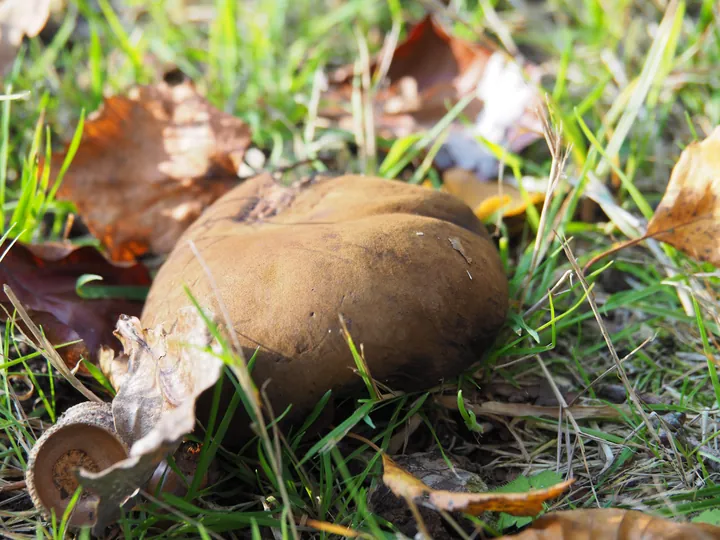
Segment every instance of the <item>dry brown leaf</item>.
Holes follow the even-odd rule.
[[[134,88],[127,95],[107,98],[102,108],[86,122],[80,147],[58,191],[58,198],[73,201],[90,230],[104,245],[114,260],[131,260],[148,251],[160,254],[168,253],[184,230],[199,216],[203,209],[238,183],[237,171],[250,141],[250,128],[239,119],[216,109],[197,93],[192,82],[184,78],[179,83],[173,74],[158,84]],[[52,158],[52,171],[57,174],[65,156],[59,152]]]
[[[113,417],[118,434],[130,447],[129,458],[99,472],[79,471],[81,484],[100,496],[94,532],[98,535],[107,525],[118,517],[121,506],[136,489],[148,481],[159,464],[172,452],[176,450],[183,437],[194,430],[196,421],[195,412],[196,403],[201,394],[214,385],[222,374],[223,362],[215,353],[219,352],[218,345],[213,339],[203,319],[194,307],[179,311],[176,325],[185,327],[182,332],[183,342],[171,339],[161,330],[143,330],[135,317],[123,317],[118,323],[118,334],[125,347],[125,357],[120,357],[119,362],[127,362],[127,373],[112,404]]]
[[[51,4],[51,0],[3,0],[0,4],[0,78],[8,72],[14,61],[24,36],[35,37],[44,27],[49,17]]]
[[[717,127],[705,140],[690,144],[682,153],[674,168],[667,188],[662,200],[649,224],[646,236],[650,236],[674,246],[697,260],[709,262],[720,267],[720,127]]]
[[[681,539],[692,540],[703,540],[720,539],[720,528],[706,524],[676,523],[666,519],[655,517],[636,511],[611,508],[567,511],[551,513],[543,516],[534,521],[530,528],[517,535],[501,537],[505,540],[672,540]]]
[[[456,511],[477,515],[486,511],[503,512],[519,516],[535,516],[542,510],[544,502],[557,497],[565,491],[574,483],[574,478],[546,489],[532,490],[522,493],[466,493],[443,490],[434,490],[395,463],[391,458],[383,453],[383,482],[395,495],[404,499],[410,503],[425,501],[437,510]]]
[[[497,175],[497,161],[477,139],[478,135],[516,153],[540,137],[540,125],[533,111],[537,93],[533,85],[525,80],[525,73],[535,82],[539,79],[539,70],[532,66],[521,67],[502,53],[478,44],[449,35],[432,16],[428,16],[412,28],[406,40],[395,48],[386,76],[388,85],[375,95],[375,127],[378,134],[389,139],[424,131],[435,125],[458,101],[471,94],[477,95],[462,113],[473,122],[469,128],[458,122],[453,123],[443,147],[436,157],[436,164],[443,169],[457,166],[472,170],[482,178],[491,178]],[[346,67],[335,72],[331,78],[332,84],[326,96],[330,103],[321,113],[348,129],[352,129],[351,99],[353,70]],[[377,63],[370,67],[375,72]]]
[[[57,350],[71,370],[82,358],[94,361],[102,345],[119,350],[120,344],[113,335],[115,324],[121,314],[139,315],[142,309],[142,302],[117,298],[103,299],[93,299],[81,298],[76,291],[77,279],[84,274],[101,275],[104,285],[115,286],[149,286],[151,281],[147,268],[139,264],[114,264],[107,260],[95,248],[58,244],[27,245],[15,243],[0,262],[0,284],[6,284],[10,286],[34,322],[40,326],[51,343],[55,345],[81,340],[83,341]],[[0,292],[0,304],[9,311],[0,310],[0,319],[5,320],[8,313],[12,314],[12,306],[4,293]],[[5,250],[6,245],[0,245],[0,254]]]

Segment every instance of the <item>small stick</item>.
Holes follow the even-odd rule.
[[[20,491],[26,489],[26,483],[24,479],[19,481],[11,482],[0,486],[0,493],[15,491]]]

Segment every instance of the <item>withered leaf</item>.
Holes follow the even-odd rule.
[[[454,168],[443,173],[443,190],[454,195],[462,200],[473,209],[474,213],[482,220],[486,220],[498,213],[505,219],[524,215],[529,204],[534,205],[540,204],[544,201],[545,193],[529,192],[527,201],[523,196],[521,191],[513,185],[505,183],[501,185],[495,182],[484,181],[472,172],[464,169]]]
[[[397,496],[406,499],[414,500],[424,496],[431,488],[395,463],[388,455],[382,454],[383,468],[383,483]]]
[[[183,78],[179,83],[169,76],[167,80],[154,85],[133,88],[127,95],[107,98],[102,107],[86,122],[80,146],[59,188],[58,198],[73,201],[90,231],[104,244],[113,260],[131,260],[148,251],[159,254],[169,253],[180,235],[206,207],[238,182],[237,171],[250,141],[250,129],[242,120],[218,110],[198,94],[192,82]],[[52,158],[52,172],[57,173],[66,155],[58,152]]]
[[[543,503],[560,495],[573,484],[574,478],[560,483],[546,489],[532,490],[522,493],[467,493],[443,490],[434,490],[395,463],[392,459],[383,454],[383,482],[395,495],[413,503],[424,500],[437,510],[458,511],[474,515],[478,515],[486,511],[503,512],[519,516],[536,516],[543,508]]]
[[[699,261],[706,261],[720,267],[720,127],[717,127],[705,140],[689,145],[682,153],[674,168],[664,196],[648,226],[647,235],[672,245]]]
[[[49,17],[51,4],[51,0],[3,0],[0,4],[0,77],[4,76],[12,65],[24,36],[35,37],[44,27]]]
[[[127,373],[123,378],[112,406],[113,417],[118,434],[131,446],[129,458],[99,472],[79,471],[80,484],[99,495],[97,514],[94,530],[97,535],[119,515],[120,507],[136,489],[148,482],[159,464],[177,449],[183,437],[194,430],[196,421],[195,412],[196,401],[203,392],[213,386],[222,374],[223,362],[216,354],[220,350],[199,313],[193,307],[180,310],[176,324],[184,327],[177,330],[185,338],[182,342],[170,339],[162,329],[144,330],[136,317],[122,317],[118,323],[118,334],[125,347],[125,353],[117,358],[120,363],[127,363]]]
[[[533,66],[520,66],[500,52],[478,44],[449,35],[433,17],[429,15],[411,29],[406,40],[395,49],[386,75],[387,85],[374,96],[375,128],[380,136],[391,138],[424,131],[435,125],[453,105],[468,95],[476,95],[462,113],[473,122],[469,129],[458,122],[453,123],[445,143],[436,158],[436,164],[442,169],[457,166],[472,170],[483,178],[495,177],[497,170],[496,159],[476,140],[479,135],[516,153],[539,138],[540,124],[532,110],[538,94],[532,84],[525,80],[527,75],[534,83],[539,80],[539,70]],[[348,129],[352,124],[350,98],[352,91],[352,69],[342,68],[331,76],[332,85],[327,93],[328,105],[322,113]],[[370,69],[378,69],[375,63]]]
[[[530,528],[517,535],[501,537],[506,540],[570,540],[583,539],[612,540],[672,540],[676,539],[701,540],[720,539],[720,528],[706,524],[676,523],[669,520],[648,515],[640,512],[621,509],[607,508],[556,512],[545,515],[534,521]]]
[[[76,291],[76,284],[79,277],[85,274],[93,274],[101,276],[105,285],[116,286],[149,286],[151,281],[147,268],[139,264],[111,263],[93,247],[77,247],[66,244],[27,245],[15,243],[0,262],[0,284],[6,284],[10,286],[34,322],[42,328],[50,342],[55,345],[81,340],[83,341],[57,350],[71,369],[83,358],[94,361],[101,346],[107,346],[120,350],[120,344],[112,333],[120,314],[141,314],[142,302],[116,298],[100,299],[81,298]],[[0,304],[6,309],[0,310],[0,316],[4,321],[14,308],[4,293],[0,291]],[[7,243],[0,246],[0,254],[5,250]]]

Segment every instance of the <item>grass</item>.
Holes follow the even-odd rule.
[[[204,469],[215,456],[219,480],[207,488],[194,481],[186,498],[150,493],[116,526],[125,538],[214,538],[240,529],[259,539],[269,526],[283,538],[309,534],[305,518],[342,525],[372,537],[389,537],[400,528],[367,502],[377,500],[381,472],[379,455],[345,434],[355,430],[391,453],[434,451],[477,472],[492,489],[518,477],[553,471],[578,478],[571,494],[552,508],[630,507],[685,521],[720,506],[718,430],[720,391],[716,369],[720,331],[717,270],[652,241],[619,253],[578,280],[577,269],[618,240],[640,236],[681,149],[720,123],[720,85],[714,69],[720,59],[717,7],[712,1],[654,3],[637,0],[552,0],[526,3],[458,0],[442,11],[454,34],[472,38],[480,28],[546,69],[544,82],[551,119],[547,142],[507,161],[509,172],[552,180],[542,215],[529,216],[521,238],[508,238],[505,227],[497,238],[511,283],[512,313],[506,328],[478,369],[454,382],[421,394],[384,397],[368,378],[361,355],[354,351],[369,393],[341,407],[335,428],[321,437],[306,435],[307,425],[281,437],[271,425],[239,455],[223,447],[227,416],[214,415],[199,461]],[[99,106],[104,92],[121,92],[132,84],[153,82],[164,65],[178,65],[217,107],[240,116],[253,127],[254,144],[269,151],[271,167],[312,158],[340,143],[361,148],[346,164],[348,171],[371,171],[416,182],[434,177],[428,161],[408,174],[406,166],[436,144],[450,120],[463,112],[457,107],[428,135],[398,140],[378,163],[368,141],[374,140],[371,122],[358,134],[324,130],[313,124],[319,70],[363,59],[364,48],[376,53],[393,27],[404,33],[435,2],[312,2],[308,0],[237,3],[223,0],[193,14],[180,9],[180,2],[129,2],[121,11],[113,1],[74,2],[49,40],[29,40],[6,81],[6,91],[21,97],[3,100],[0,127],[0,213],[11,237],[34,242],[59,238],[70,206],[44,194],[46,177],[37,178],[35,159],[81,131],[83,115]],[[7,324],[2,340],[3,364],[0,373],[0,478],[9,483],[20,478],[28,450],[45,425],[63,410],[57,400],[62,383],[49,363],[39,372],[38,361]],[[489,400],[508,401],[533,389],[554,396],[555,389],[571,405],[609,403],[607,387],[628,395],[615,420],[538,416],[520,418],[471,416],[471,405]],[[10,538],[62,538],[63,518],[42,522],[23,492],[4,492],[0,483],[0,527]],[[249,376],[228,345],[223,353],[238,391],[232,406],[253,410]],[[28,410],[12,398],[13,373],[32,376],[41,399]],[[496,517],[487,516],[475,526],[488,532],[497,526]],[[433,398],[450,395],[454,409]],[[559,165],[568,146],[568,161],[563,173]],[[328,395],[311,416],[328,406]],[[355,113],[364,119],[361,99]]]

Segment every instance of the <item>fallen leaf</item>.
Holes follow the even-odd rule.
[[[564,492],[575,482],[573,478],[548,488],[533,490],[521,493],[461,493],[446,491],[436,491],[429,494],[429,502],[438,509],[450,511],[459,511],[474,515],[478,515],[486,511],[501,512],[516,516],[533,516],[542,511],[544,502],[559,496]]]
[[[511,218],[524,217],[528,205],[541,206],[545,197],[545,192],[527,192],[527,200],[518,188],[508,183],[489,182],[480,178],[471,171],[458,168],[453,168],[443,172],[443,179],[442,190],[454,195],[471,207],[476,215],[483,221],[489,221],[499,213],[506,221]]]
[[[706,524],[677,523],[666,519],[652,516],[636,511],[611,508],[556,512],[545,515],[534,521],[530,528],[517,535],[501,537],[505,540],[572,540],[583,539],[614,540],[673,540],[677,539],[700,540],[720,539],[720,528]]]
[[[437,510],[458,511],[474,515],[478,515],[486,511],[503,512],[518,516],[535,516],[543,509],[543,503],[560,495],[574,483],[574,479],[570,479],[545,489],[531,490],[521,493],[469,493],[441,490],[434,490],[395,463],[391,458],[383,453],[383,482],[396,496],[400,497],[413,504],[417,502],[425,501]]]
[[[79,478],[82,485],[99,496],[96,521],[93,529],[97,535],[120,515],[120,508],[136,490],[150,480],[158,465],[177,449],[184,437],[196,428],[195,406],[200,395],[216,383],[222,374],[223,362],[217,355],[219,349],[206,324],[195,308],[191,307],[178,311],[176,324],[180,329],[183,341],[172,340],[162,329],[144,330],[136,317],[122,317],[118,323],[118,335],[123,342],[125,353],[119,360],[128,364],[127,373],[112,404],[112,413],[118,434],[130,447],[129,457],[100,472],[79,471]]]
[[[133,287],[149,287],[151,280],[147,269],[139,264],[113,264],[92,247],[80,247],[64,244],[27,245],[15,243],[0,261],[0,284],[9,284],[33,321],[42,328],[49,341],[55,346],[74,341],[83,341],[57,350],[71,370],[83,357],[94,362],[102,345],[120,350],[120,344],[113,335],[114,325],[122,313],[140,315],[143,302],[117,298],[83,298],[78,295],[76,287],[78,278],[86,274],[102,276],[104,286]],[[0,310],[0,319],[6,320],[13,311],[13,307],[4,293],[0,292],[0,304],[6,309]],[[7,248],[5,244],[0,246],[0,254]]]
[[[720,266],[720,175],[720,127],[717,127],[705,140],[690,144],[682,153],[674,168],[665,193],[648,226],[646,235],[670,244],[696,259]]]
[[[14,61],[24,36],[35,37],[45,26],[50,15],[51,0],[3,0],[0,4],[0,77],[6,75]]]
[[[135,87],[127,95],[107,98],[102,107],[85,124],[80,146],[59,188],[58,198],[72,201],[90,230],[104,245],[113,260],[131,260],[148,251],[158,254],[168,253],[182,233],[208,205],[238,183],[237,170],[250,143],[250,128],[239,119],[218,110],[197,93],[191,81],[165,75],[165,80],[155,85]],[[57,174],[65,157],[65,152],[53,155],[51,170]]]
[[[383,468],[383,483],[397,496],[406,499],[418,499],[430,492],[431,488],[423,482],[415,477],[395,463],[388,455],[382,454]]]
[[[547,470],[529,477],[522,475],[517,476],[514,480],[496,489],[497,492],[521,492],[528,491],[532,489],[543,489],[562,482],[562,476],[553,470]],[[515,516],[505,513],[501,513],[496,524],[496,530],[503,531],[511,527],[523,527],[533,521],[532,517],[522,516]]]
[[[456,166],[475,171],[481,178],[491,178],[497,174],[497,160],[477,138],[481,137],[516,153],[540,137],[540,125],[533,111],[537,93],[533,84],[539,80],[539,70],[533,66],[520,66],[501,52],[449,35],[433,17],[428,15],[411,30],[406,40],[395,49],[386,74],[387,85],[376,93],[374,107],[376,133],[388,139],[425,131],[435,125],[451,107],[467,96],[476,94],[462,113],[472,121],[469,128],[456,121],[452,124],[445,142],[435,159],[437,166],[443,169]],[[329,103],[322,113],[342,126],[351,130],[353,120],[351,110],[352,82],[353,70],[345,67],[331,75],[331,84],[326,95]],[[377,62],[370,67],[374,72],[379,67]],[[532,82],[526,81],[526,74]]]

